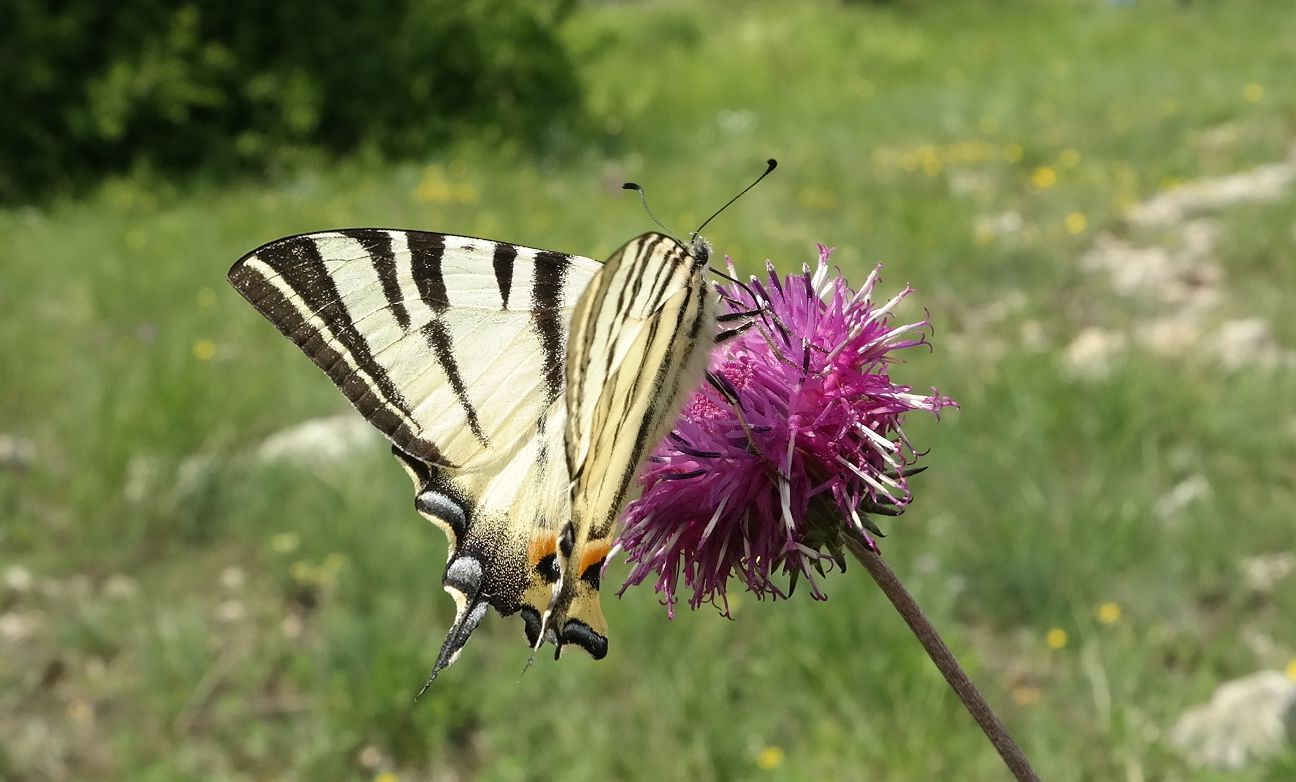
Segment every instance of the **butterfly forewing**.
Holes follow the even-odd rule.
[[[592,260],[498,242],[426,232],[357,229],[289,237],[263,246],[236,263],[229,274],[232,285],[326,372],[366,418],[405,452],[427,463],[459,469],[481,469],[509,456],[562,394],[565,329],[572,307],[600,264]]]

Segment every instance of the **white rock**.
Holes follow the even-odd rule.
[[[1271,593],[1277,584],[1291,574],[1296,571],[1296,552],[1273,552],[1243,559],[1240,567],[1243,581],[1250,590],[1261,593]]]
[[[1218,328],[1213,337],[1211,348],[1219,363],[1226,369],[1235,370],[1247,367],[1276,368],[1284,362],[1286,352],[1276,342],[1268,322],[1261,318],[1246,318],[1224,321]]]
[[[4,585],[8,590],[19,593],[29,592],[34,582],[34,577],[28,569],[20,565],[10,565],[4,571],[2,581]]]
[[[1281,162],[1226,176],[1191,181],[1137,205],[1130,210],[1129,216],[1132,222],[1142,225],[1170,225],[1180,222],[1189,214],[1204,210],[1215,209],[1243,202],[1264,202],[1279,199],[1296,177],[1296,163]]]
[[[975,222],[975,233],[992,236],[1001,236],[1015,234],[1021,231],[1024,225],[1024,220],[1021,214],[1015,211],[1008,211],[994,215],[984,215],[977,218]]]
[[[1170,740],[1193,765],[1223,770],[1237,770],[1252,762],[1277,755],[1291,744],[1296,733],[1296,683],[1280,672],[1264,671],[1220,685],[1208,703],[1191,709],[1181,716],[1171,731]]]
[[[233,591],[238,591],[244,586],[246,579],[244,571],[238,566],[231,565],[226,567],[221,571],[219,579],[221,584],[226,590]]]
[[[37,622],[29,615],[13,611],[0,614],[0,640],[11,642],[18,642],[26,639],[34,632]]]
[[[35,445],[31,440],[7,434],[0,434],[0,468],[26,469],[35,460]]]
[[[1200,474],[1195,474],[1179,482],[1168,492],[1159,498],[1155,506],[1155,512],[1161,519],[1170,519],[1183,509],[1196,502],[1210,495],[1211,487],[1206,478]]]
[[[228,599],[220,603],[216,609],[216,617],[219,622],[228,624],[242,620],[246,615],[246,609],[242,601],[235,599]]]
[[[1069,376],[1084,379],[1094,380],[1103,378],[1110,374],[1115,358],[1126,349],[1126,340],[1123,334],[1107,331],[1094,327],[1089,327],[1080,332],[1065,349],[1063,356],[1064,369]]]
[[[131,457],[126,467],[126,473],[123,488],[123,495],[128,502],[136,504],[146,501],[161,483],[161,476],[162,472],[159,460],[155,457],[137,454]]]
[[[1171,315],[1155,318],[1141,322],[1135,328],[1134,336],[1139,345],[1153,353],[1164,357],[1179,358],[1190,354],[1197,348],[1202,338],[1204,325],[1203,319],[1191,313],[1179,312]]]
[[[300,424],[284,429],[266,438],[256,450],[256,457],[263,462],[286,462],[308,466],[323,466],[343,462],[357,450],[375,447],[382,442],[381,435],[369,424],[358,415],[350,414],[309,420]]]
[[[139,591],[138,585],[132,577],[122,574],[112,574],[104,581],[102,589],[105,596],[118,599],[129,599],[135,597]]]
[[[1183,227],[1183,246],[1176,250],[1158,246],[1137,246],[1110,234],[1100,234],[1081,260],[1081,267],[1087,271],[1105,274],[1114,292],[1121,297],[1138,297],[1181,308],[1209,309],[1217,303],[1223,276],[1222,267],[1209,257],[1213,247],[1215,229],[1203,221],[1195,221]]]

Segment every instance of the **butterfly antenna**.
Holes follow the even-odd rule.
[[[763,173],[759,176],[749,185],[736,195],[709,217],[691,234],[691,238],[698,236],[705,227],[714,219],[771,173],[777,166],[777,161],[772,158],[767,160],[767,167]]]
[[[626,182],[621,186],[625,190],[632,190],[636,192],[640,195],[643,207],[653,222],[661,228],[667,234],[678,240],[668,228],[657,218],[648,205],[646,198],[646,192],[642,186],[633,182]]]

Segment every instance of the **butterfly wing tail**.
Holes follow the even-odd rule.
[[[459,608],[455,619],[442,645],[433,669],[416,696],[416,700],[424,694],[441,671],[450,666],[458,657],[473,632],[484,618],[489,603],[481,593],[470,600],[447,585],[447,590],[455,598]]]

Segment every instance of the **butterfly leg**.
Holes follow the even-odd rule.
[[[744,415],[738,390],[723,376],[708,370],[705,375],[708,382],[731,406],[746,436],[748,444],[748,449],[755,453],[756,447],[753,432]]]
[[[717,316],[716,321],[722,324],[730,323],[736,321],[741,321],[737,326],[720,331],[716,336],[715,340],[716,344],[722,344],[744,333],[756,323],[755,317],[761,313],[761,309],[754,309],[749,311],[728,313]]]

